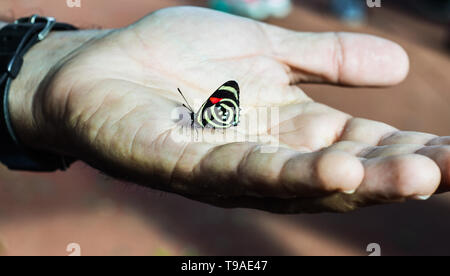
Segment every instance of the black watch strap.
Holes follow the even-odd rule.
[[[17,20],[12,24],[8,24],[0,30],[0,137],[0,161],[6,165],[9,169],[19,170],[40,171],[46,171],[65,170],[76,159],[67,157],[29,149],[23,146],[16,135],[10,119],[8,104],[9,89],[12,82],[18,75],[23,64],[23,58],[31,47],[45,38],[50,31],[67,30],[76,30],[76,28],[68,24],[60,23],[55,22],[55,18],[34,16]]]

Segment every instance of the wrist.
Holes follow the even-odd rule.
[[[21,71],[17,77],[12,83],[10,90],[8,102],[12,125],[17,136],[21,143],[30,148],[46,150],[55,150],[49,147],[54,144],[56,135],[56,129],[46,122],[42,113],[42,107],[45,103],[45,93],[40,93],[49,85],[44,83],[48,75],[68,56],[88,41],[94,38],[104,31],[94,30],[88,31],[76,31],[52,32],[47,38],[33,46],[27,53],[24,58],[24,62]]]

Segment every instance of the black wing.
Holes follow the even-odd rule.
[[[203,127],[211,123],[205,118],[206,114],[204,114],[207,109],[220,103],[215,100],[221,99],[226,100],[222,103],[232,107],[236,107],[239,109],[240,103],[240,91],[238,83],[232,80],[225,83],[218,88],[205,102],[195,116],[195,123]],[[237,117],[238,117],[239,110],[236,111]],[[234,121],[237,123],[239,118],[237,118]]]

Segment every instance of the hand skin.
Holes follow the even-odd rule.
[[[385,86],[397,84],[405,78],[409,69],[408,57],[402,48],[392,42],[372,36],[346,33],[300,33],[210,10],[190,7],[179,7],[160,10],[123,29],[52,33],[47,39],[33,47],[26,56],[23,70],[13,84],[9,101],[13,124],[19,137],[27,146],[76,157],[113,176],[218,206],[255,208],[280,213],[320,212],[324,211],[343,212],[370,205],[403,201],[407,199],[426,199],[438,190],[442,193],[450,188],[450,138],[415,132],[403,132],[383,123],[356,118],[311,100],[296,84],[310,82],[354,86]],[[280,112],[279,138],[281,146],[276,153],[263,153],[257,143],[228,141],[220,143],[211,129],[200,129],[206,140],[201,142],[176,141],[170,136],[184,127],[172,119],[172,111],[184,103],[177,91],[179,87],[191,103],[196,99],[205,100],[219,85],[229,80],[237,80],[241,88],[241,109],[246,110],[260,106],[278,107]]]

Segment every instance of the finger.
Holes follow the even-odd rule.
[[[412,144],[395,144],[380,146],[369,147],[365,144],[346,141],[337,143],[330,148],[342,150],[366,159],[372,159],[385,157],[405,155],[414,153],[423,155],[428,157],[436,163],[440,169],[442,178],[439,188],[439,192],[450,191],[450,145],[442,145],[438,144],[446,141],[445,137],[432,139],[432,143],[436,143],[439,145],[427,146],[421,145],[428,139],[420,139],[420,136],[412,135],[410,140],[404,140]],[[401,139],[402,140],[407,138],[404,136],[400,135]],[[422,136],[427,138],[427,135]],[[416,142],[416,144],[411,143]]]
[[[335,143],[328,148],[330,150],[338,150],[343,151],[356,156],[362,156],[364,155],[360,154],[372,146],[369,145],[364,143],[359,142],[347,141],[341,141]]]
[[[422,145],[406,144],[394,144],[396,145],[377,146],[373,147],[369,147],[361,151],[358,155],[358,156],[363,157],[367,159],[371,159],[376,158],[393,156],[397,155],[401,155],[412,154],[423,147]]]
[[[448,137],[437,137],[428,142],[427,145],[431,146],[436,145],[450,145],[450,136],[446,136]]]
[[[344,150],[350,153],[366,159],[376,159],[403,155],[414,154],[414,153],[426,156],[433,160],[440,169],[442,179],[439,187],[439,191],[442,192],[450,190],[450,145],[423,146],[430,136],[431,135],[418,133],[406,133],[404,132],[394,136],[400,137],[400,141],[409,142],[411,144],[395,144],[399,141],[394,141],[388,137],[385,142],[379,144],[387,143],[387,141],[393,142],[393,144],[388,145],[368,147],[364,144],[353,142],[341,142],[334,145],[332,148]],[[431,141],[437,142],[435,143],[446,141],[441,138],[436,138]]]
[[[355,196],[363,199],[372,201],[383,200],[388,200],[386,201],[408,198],[426,199],[434,193],[440,184],[441,176],[439,168],[434,161],[422,155],[414,154],[398,155],[372,159],[368,159],[363,162],[365,169],[365,176],[363,181],[356,193]]]
[[[379,145],[388,145],[401,144],[405,144],[424,145],[436,138],[437,138],[437,136],[432,134],[417,132],[407,131],[397,131],[399,132],[394,132],[393,134],[383,138],[379,143]]]
[[[439,170],[433,161],[426,157],[419,155],[412,154],[412,155],[397,156],[368,160],[364,162],[366,173],[363,183],[359,187],[356,193],[351,195],[340,193],[335,193],[318,197],[305,197],[286,199],[269,197],[261,198],[252,196],[216,197],[207,196],[199,197],[195,196],[194,199],[199,200],[218,206],[229,208],[254,208],[277,213],[293,214],[296,213],[314,213],[323,211],[340,212],[346,212],[354,210],[360,207],[377,204],[397,202],[410,198],[421,200],[427,199],[436,189],[439,183],[440,176]]]
[[[360,86],[383,86],[396,84],[405,79],[409,70],[409,60],[405,51],[397,44],[388,40],[369,35],[346,33],[300,33],[264,24],[264,29],[272,43],[273,53],[275,57],[292,68],[292,82],[326,82],[338,84]]]
[[[260,145],[248,143],[233,143],[215,147],[202,153],[198,148],[206,145],[200,144],[189,144],[175,166],[172,178],[173,182],[188,182],[193,183],[196,193],[206,195],[217,194],[225,196],[265,196],[289,198],[300,196],[306,197],[335,192],[344,192],[351,193],[357,188],[363,179],[364,173],[361,162],[355,157],[347,153],[339,151],[326,151],[310,153],[301,153],[292,150],[279,148],[270,153],[269,148],[263,149]]]
[[[384,123],[358,118],[353,118],[348,121],[337,142],[338,145],[343,142],[351,142],[340,148],[349,148],[346,152],[352,152],[362,157],[369,158],[399,154],[405,154],[412,153],[426,145],[444,145],[450,143],[448,137],[438,137],[432,134],[408,131],[400,131],[395,128]],[[396,147],[391,147],[395,145],[399,145]]]
[[[441,173],[442,177],[441,184],[439,188],[439,192],[450,191],[450,145],[443,146],[430,146],[424,147],[418,150],[416,154],[421,154],[426,156],[430,158],[439,166]]]
[[[379,122],[365,119],[357,118],[351,118],[347,123],[343,131],[341,137],[337,140],[342,141],[349,141],[363,143],[374,146],[379,144],[384,138],[389,136],[398,131],[397,129],[384,123]]]

